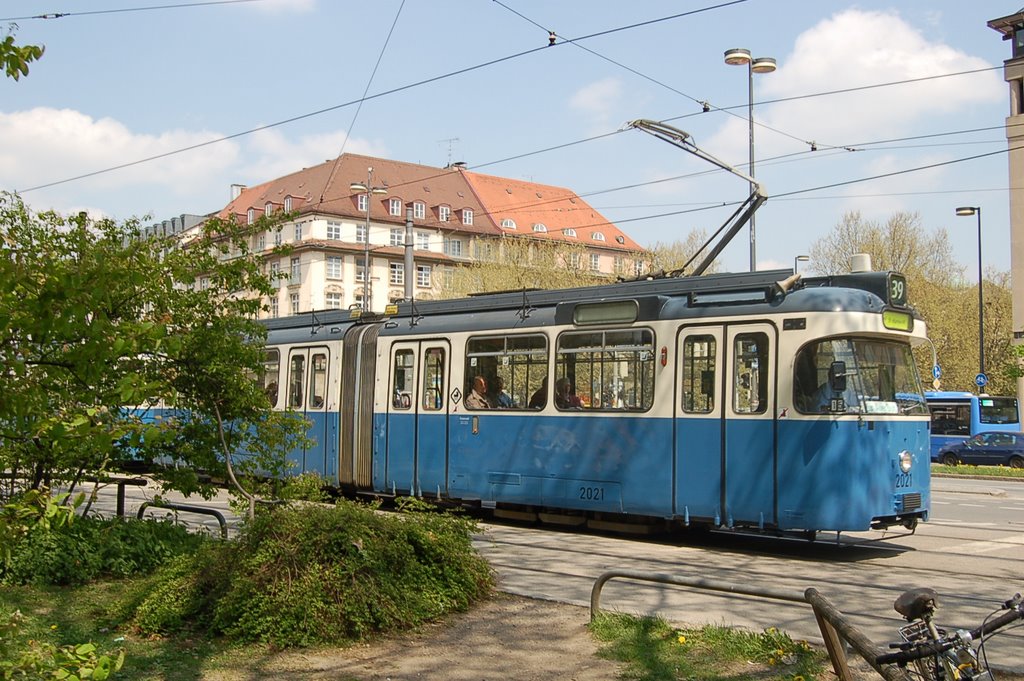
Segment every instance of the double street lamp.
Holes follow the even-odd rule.
[[[364,243],[363,272],[363,291],[362,310],[365,312],[369,311],[370,282],[370,228],[371,196],[377,194],[387,194],[387,188],[383,186],[372,186],[373,167],[368,167],[366,184],[359,182],[350,184],[350,190],[362,193],[365,198],[365,220]]]
[[[777,69],[776,59],[769,57],[760,57],[754,58],[749,50],[742,48],[734,48],[724,52],[724,60],[727,65],[748,65],[748,111],[749,133],[749,165],[748,174],[751,178],[755,178],[754,125],[753,107],[754,103],[753,73],[771,73]],[[750,215],[750,271],[756,271],[756,241],[755,216]],[[750,183],[751,192],[754,192],[754,182]]]
[[[983,319],[984,315],[983,300],[983,281],[982,258],[982,237],[981,206],[962,206],[955,209],[956,216],[968,216],[977,215],[978,262],[978,279],[979,329],[978,333],[979,339],[979,370],[982,375],[985,371],[984,350],[984,334]],[[979,385],[979,391],[983,386]]]

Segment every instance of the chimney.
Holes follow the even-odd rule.
[[[231,184],[230,187],[231,193],[230,200],[232,201],[238,198],[241,194],[247,187],[246,185],[242,184]]]

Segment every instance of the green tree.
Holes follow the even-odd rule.
[[[27,76],[29,71],[29,64],[40,59],[45,51],[45,46],[25,45],[21,46],[14,44],[14,34],[17,29],[17,24],[11,24],[8,29],[8,33],[0,43],[0,62],[3,66],[7,77],[19,80],[21,76]]]
[[[272,472],[284,463],[257,445],[266,442],[283,444],[303,429],[295,418],[274,411],[252,379],[263,369],[265,329],[255,320],[264,296],[273,291],[273,284],[248,246],[252,234],[271,225],[269,217],[250,227],[212,219],[188,242],[175,238],[140,239],[138,221],[89,220],[84,213],[68,218],[53,212],[33,213],[17,196],[2,194],[0,202],[0,342],[0,467],[29,478],[31,488],[41,488],[56,480],[75,482],[136,460],[174,460],[185,465],[165,469],[166,483],[187,492],[200,491],[197,469],[225,475],[235,455],[245,450],[242,467],[257,467]],[[152,418],[156,407],[173,410],[173,417]]]
[[[650,271],[654,273],[661,272],[674,272],[678,271],[682,274],[688,274],[703,258],[697,258],[683,271],[684,266],[704,243],[707,238],[704,230],[694,230],[684,240],[668,243],[656,242],[649,248],[648,255],[650,262]],[[705,273],[714,273],[719,269],[717,260],[714,260]]]
[[[496,243],[481,242],[477,244],[477,260],[455,268],[443,282],[438,291],[438,298],[455,298],[477,293],[531,289],[553,289],[594,285],[609,281],[609,277],[589,270],[588,252],[583,246],[537,239],[505,238]]]
[[[965,268],[955,260],[947,231],[943,229],[930,233],[925,230],[917,214],[896,213],[884,224],[863,220],[859,212],[846,213],[830,233],[815,242],[811,248],[812,267],[820,274],[831,275],[849,271],[854,253],[869,253],[875,270],[897,270],[908,277],[909,301],[923,317],[938,360],[943,370],[942,389],[971,391],[976,389],[974,379],[979,369],[978,346],[978,307],[977,284],[965,282]],[[1016,361],[1010,344],[1012,319],[1008,274],[989,272],[984,282],[986,371],[991,381],[986,391],[995,394],[1011,394],[1015,392],[1014,376]],[[920,373],[926,382],[930,380],[933,357],[931,347],[925,346],[915,350]]]

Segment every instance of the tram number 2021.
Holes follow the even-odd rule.
[[[912,485],[912,473],[899,473],[896,478],[896,489],[911,487]]]
[[[579,486],[579,498],[583,500],[594,501],[603,501],[605,497],[605,492],[603,487],[599,487]]]

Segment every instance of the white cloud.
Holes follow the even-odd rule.
[[[623,95],[623,89],[621,79],[610,77],[593,82],[580,88],[570,97],[569,102],[570,107],[577,110],[589,119],[589,125],[594,128],[599,128],[606,131],[619,110]]]
[[[242,183],[257,184],[292,173],[337,157],[341,152],[386,157],[387,151],[383,145],[356,138],[346,141],[347,133],[343,131],[304,136],[297,139],[288,138],[279,130],[270,129],[257,132],[247,137],[246,157],[250,159],[240,169]]]
[[[32,110],[0,114],[0,185],[21,189],[99,171],[217,139],[223,135],[215,132],[174,130],[155,135],[134,133],[121,123],[110,118],[96,119],[70,109],[37,108]],[[184,196],[236,161],[238,145],[228,141],[99,175],[79,182],[92,188],[129,187],[155,183]]]
[[[780,59],[777,72],[755,76],[755,102],[915,79],[992,67],[985,61],[941,43],[930,42],[925,34],[904,21],[896,12],[865,11],[850,9],[838,13],[803,32],[796,40],[792,53]],[[993,102],[1005,97],[997,72],[990,71],[971,75],[931,79],[913,83],[796,100],[755,108],[756,121],[818,145],[849,145],[906,133],[923,119],[961,111],[980,102]],[[714,146],[732,159],[744,157],[747,122],[743,116],[729,120],[714,138]],[[756,133],[759,156],[793,150],[799,143],[759,126]]]

